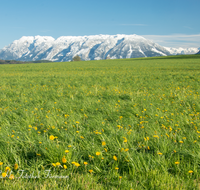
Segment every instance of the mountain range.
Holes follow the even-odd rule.
[[[164,56],[180,54],[194,54],[198,52],[198,48],[174,48],[164,47],[157,44],[141,36],[133,34],[134,35],[128,35],[118,34],[116,35],[102,35],[80,36],[62,36],[56,39],[52,37],[48,36],[24,36],[18,40],[13,41],[10,45],[6,46],[0,50],[0,59],[7,60],[30,61],[45,60],[62,62],[65,61],[70,61],[77,55],[83,60],[99,60],[108,58],[113,59],[130,58],[145,57]]]

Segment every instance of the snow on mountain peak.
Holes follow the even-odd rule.
[[[121,34],[111,35],[107,35],[99,34],[101,35],[79,36],[62,36],[56,39],[50,36],[24,36],[5,47],[0,51],[0,59],[12,59],[24,61],[46,60],[57,61],[68,61],[72,60],[74,56],[79,55],[82,60],[93,60],[106,59],[108,56],[112,59],[128,58],[141,57],[164,56],[172,54],[192,52],[197,51],[194,49],[186,49],[165,48],[141,36],[135,34],[129,35]]]

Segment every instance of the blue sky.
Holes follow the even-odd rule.
[[[76,36],[104,34],[108,34],[112,35],[119,34],[134,34],[141,35],[156,42],[161,45],[171,47],[200,47],[200,18],[199,14],[200,0],[100,0],[47,0],[36,0],[32,1],[28,0],[0,0],[0,5],[1,9],[0,14],[0,49],[23,36],[34,36],[38,35],[45,36],[51,36],[55,38],[62,36]]]

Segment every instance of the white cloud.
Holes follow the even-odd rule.
[[[199,48],[200,46],[200,34],[187,35],[185,34],[174,34],[170,35],[141,35],[145,38],[153,41],[154,42],[159,44],[160,45],[168,47],[174,47],[176,48],[181,47],[185,48],[194,47]]]

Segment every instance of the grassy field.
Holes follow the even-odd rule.
[[[136,59],[112,60],[91,61],[62,63],[48,63],[9,65],[0,65],[0,182],[0,189],[130,189],[198,189],[200,185],[200,122],[199,118],[200,108],[200,55],[182,56]]]

